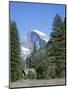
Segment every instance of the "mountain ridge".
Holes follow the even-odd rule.
[[[39,31],[39,30],[36,30],[36,29],[30,31],[27,34],[27,38],[26,41],[23,41],[22,46],[21,47],[22,56],[24,54],[24,59],[26,59],[30,54],[33,47],[34,46],[34,42],[36,44],[37,50],[42,46],[46,45],[49,40],[49,37],[45,33]],[[23,57],[23,56],[22,57]]]

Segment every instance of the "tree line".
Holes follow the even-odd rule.
[[[37,48],[34,42],[34,45],[33,49],[30,56],[31,57],[27,57],[26,62],[27,68],[34,68],[36,71],[37,75],[37,79],[43,79],[43,78],[47,79],[54,78],[58,78],[65,77],[65,62],[66,56],[65,58],[66,46],[66,19],[65,17],[63,21],[60,16],[57,14],[54,18],[52,26],[52,31],[50,35],[50,39],[48,43],[45,46],[41,47],[38,51]],[[14,22],[10,21],[10,49],[11,47],[10,52],[11,56],[10,59],[10,70],[11,76],[10,74],[11,80],[11,81],[15,81],[19,79],[21,79],[22,62],[21,57],[21,52],[19,35],[16,23],[13,21]]]
[[[50,35],[50,39],[48,43],[43,47],[41,48],[37,51],[35,43],[34,44],[33,50],[30,57],[28,58],[27,59],[27,66],[29,66],[29,68],[35,68],[35,69],[37,73],[37,79],[40,78],[38,79],[45,78],[47,79],[52,78],[60,78],[65,76],[65,55],[66,45],[65,47],[66,39],[66,35],[65,37],[66,30],[66,26],[65,28],[66,22],[64,17],[64,22],[58,14],[54,17],[54,18],[52,26],[52,31]]]

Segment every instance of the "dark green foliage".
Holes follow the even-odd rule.
[[[61,74],[64,69],[65,71],[65,26],[63,21],[62,21],[60,16],[58,15],[56,15],[55,19],[54,17],[53,28],[53,32],[51,33],[51,37],[49,42],[49,46],[47,51],[48,57],[49,62],[56,65],[54,66],[56,67],[55,70],[55,76],[57,77],[61,77],[62,75]]]
[[[10,61],[10,65],[11,77],[11,81],[15,81],[21,78],[21,62],[22,64],[21,59],[20,54],[21,56],[20,51],[21,53],[20,48],[20,42],[18,32],[17,27],[15,22],[10,21],[10,55],[11,53]]]
[[[37,70],[37,79],[41,79],[44,78],[43,73],[44,75],[43,71],[44,73],[44,67],[42,65],[42,64],[38,66],[36,72]]]
[[[47,75],[51,78],[55,78],[56,76],[55,77],[56,73],[55,70],[56,66],[55,63],[52,63],[52,64],[48,66],[47,73]]]

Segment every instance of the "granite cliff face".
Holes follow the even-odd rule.
[[[38,49],[43,46],[46,45],[49,40],[49,37],[45,34],[37,30],[33,30],[28,32],[26,37],[27,39],[23,41],[21,48],[21,57],[25,59],[30,56],[31,51],[33,48],[34,44],[34,42],[37,48]]]
[[[29,32],[28,32],[27,36],[27,40],[29,48],[33,48],[34,43],[35,43],[37,48],[41,48],[39,47],[46,45],[49,40],[49,37],[45,34],[37,30],[33,30]]]

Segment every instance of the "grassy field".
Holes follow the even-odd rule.
[[[20,80],[16,82],[12,83],[10,83],[10,88],[23,87],[38,86],[42,86],[53,85],[65,85],[65,79],[63,78],[59,78],[61,79],[56,79],[44,80],[45,79],[41,80]]]

